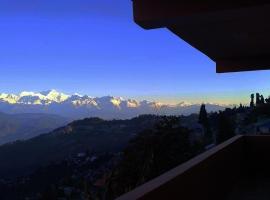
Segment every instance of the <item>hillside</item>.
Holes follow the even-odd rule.
[[[25,140],[39,135],[45,133],[49,132],[55,129],[56,128],[63,126],[67,124],[69,120],[66,118],[60,116],[49,114],[33,114],[29,113],[23,114],[12,114],[0,113],[0,145],[17,140]]]
[[[20,141],[10,144],[0,146],[0,177],[6,177],[8,178],[29,173],[41,166],[45,166],[52,162],[64,160],[81,152],[89,151],[99,153],[109,152],[111,153],[120,151],[127,145],[128,141],[138,133],[145,129],[151,128],[161,117],[150,116],[143,116],[128,120],[119,120],[107,121],[97,118],[92,118],[76,121],[73,122],[62,128],[57,129],[47,134],[41,135],[26,141]]]

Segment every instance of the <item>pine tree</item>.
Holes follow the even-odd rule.
[[[259,93],[256,93],[256,106],[259,106],[261,103],[261,98],[259,97],[261,97]]]
[[[251,98],[250,107],[253,108],[255,106],[254,101],[254,96],[255,98],[254,94],[251,94]]]
[[[208,123],[207,111],[206,110],[205,104],[202,104],[200,109],[199,118],[199,123],[203,125],[206,125],[204,124]]]
[[[260,99],[260,103],[263,104],[265,104],[265,100],[263,95],[261,95]]]
[[[202,104],[200,110],[199,116],[199,120],[198,122],[203,126],[204,130],[204,141],[206,145],[207,145],[213,142],[213,135],[209,124],[208,115],[207,113],[205,104]]]

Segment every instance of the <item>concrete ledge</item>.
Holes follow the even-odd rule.
[[[217,179],[228,179],[222,183],[226,183],[236,178],[236,174],[230,170],[237,166],[241,166],[241,160],[238,159],[243,154],[244,136],[237,136],[213,148],[183,164],[162,175],[126,194],[118,198],[118,200],[152,199],[180,199],[179,196],[184,200],[200,198],[209,200],[215,198],[215,193],[219,192],[223,192],[216,188],[217,186]],[[221,171],[226,165],[229,173],[223,172]],[[211,195],[208,190],[215,190]],[[237,170],[238,167],[234,168]]]

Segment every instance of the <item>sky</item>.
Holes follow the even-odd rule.
[[[229,104],[248,103],[250,94],[254,92],[259,92],[267,96],[270,92],[269,80],[270,76],[270,71],[263,71],[219,74],[215,74],[215,63],[203,54],[170,32],[166,29],[145,30],[134,23],[132,13],[132,0],[126,0],[4,0],[0,0],[0,92],[11,93],[18,93],[25,90],[30,91],[42,91],[50,89],[55,89],[67,93],[76,93],[87,94],[91,96],[101,96],[110,95],[128,98],[153,100],[165,103],[174,103],[185,101],[197,103],[206,102],[211,102]]]

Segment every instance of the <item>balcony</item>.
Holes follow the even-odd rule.
[[[124,195],[118,198],[118,200],[149,199],[159,200],[170,199],[197,200],[253,200],[264,200],[269,199],[270,195],[270,136],[237,136],[223,143],[162,175]]]

